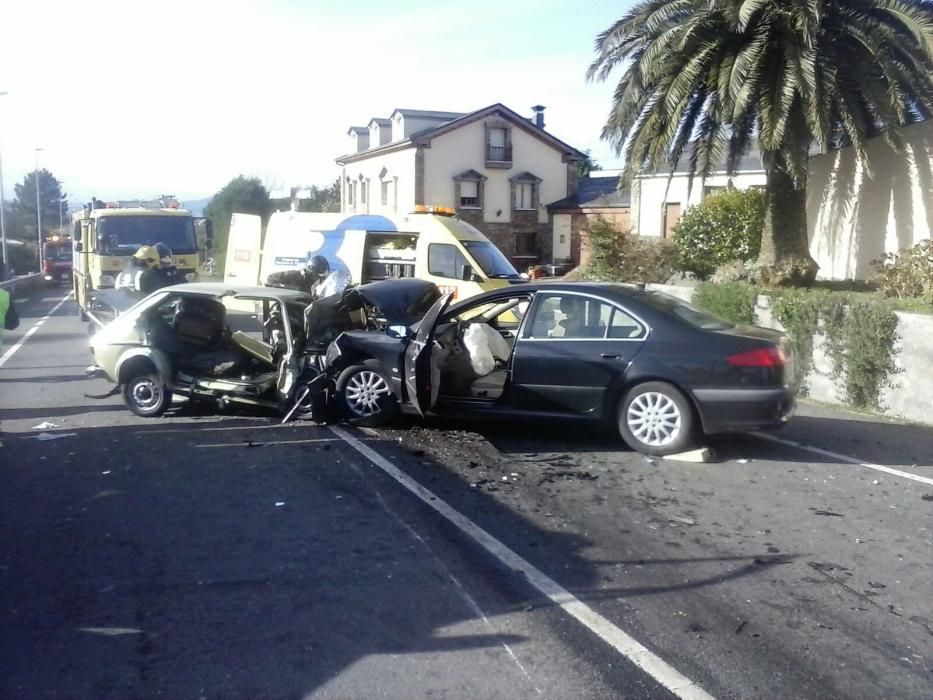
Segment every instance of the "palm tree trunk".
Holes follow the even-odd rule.
[[[760,283],[770,286],[809,286],[815,279],[819,266],[810,255],[806,216],[806,188],[796,188],[794,180],[778,165],[770,169],[767,175],[767,186],[768,200],[759,256],[754,266],[755,277]]]

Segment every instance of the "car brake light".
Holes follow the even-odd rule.
[[[774,347],[765,347],[731,355],[727,357],[727,361],[731,366],[740,367],[774,367],[784,365],[787,361],[787,356],[781,349]]]

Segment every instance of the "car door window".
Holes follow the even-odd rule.
[[[537,308],[534,319],[530,326],[528,337],[536,338],[585,339],[604,338],[611,323],[614,307],[606,302],[575,294],[551,294],[543,298]]]
[[[611,318],[608,324],[608,338],[635,339],[640,339],[644,337],[646,332],[645,328],[629,314],[621,309],[614,307],[611,310]]]
[[[455,316],[451,316],[448,320],[460,322],[468,321],[473,322],[485,322],[499,330],[517,330],[520,325],[528,306],[528,298],[524,296],[513,297],[484,302],[459,311]]]
[[[453,245],[432,243],[428,247],[428,266],[429,274],[442,277],[459,280],[463,279],[464,268],[469,264],[459,249]]]

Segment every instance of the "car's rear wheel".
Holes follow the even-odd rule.
[[[685,451],[693,445],[695,425],[693,409],[689,401],[679,389],[666,382],[645,382],[630,389],[620,402],[617,423],[620,435],[629,446],[642,453],[660,456],[674,454]]]
[[[379,362],[368,361],[348,368],[341,373],[336,384],[336,399],[343,416],[355,424],[369,426],[382,425],[398,414],[398,404]]]
[[[166,388],[155,373],[145,373],[136,375],[124,382],[122,392],[124,403],[131,412],[142,417],[157,417],[163,414],[171,404],[172,396],[171,391]]]

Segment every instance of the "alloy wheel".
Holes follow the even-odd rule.
[[[626,413],[626,421],[629,429],[636,438],[644,444],[654,447],[665,447],[678,439],[683,425],[681,412],[674,400],[666,394],[658,392],[645,392],[635,397],[631,402]]]
[[[344,392],[347,405],[355,415],[366,418],[379,414],[382,410],[382,403],[385,397],[391,394],[391,390],[383,376],[378,372],[371,370],[363,370],[351,376],[344,387]]]

